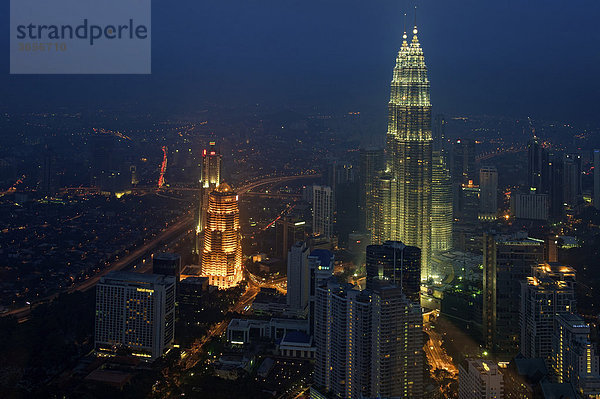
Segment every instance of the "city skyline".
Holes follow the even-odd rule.
[[[316,7],[300,2],[183,2],[153,4],[152,23],[129,20],[130,37],[106,41],[115,30],[110,26],[98,34],[95,20],[80,26],[99,46],[144,44],[138,60],[148,61],[150,38],[153,44],[152,75],[0,75],[7,101],[0,97],[0,353],[0,390],[7,399],[71,397],[168,399],[183,396],[193,398],[361,399],[366,398],[431,399],[600,398],[600,185],[600,130],[594,93],[600,86],[592,68],[598,55],[591,14],[597,5],[581,0],[586,12],[575,22],[576,6],[566,8],[554,0],[543,6],[511,0],[502,4],[409,2],[325,2]],[[79,36],[65,40],[71,56],[79,55]],[[35,11],[27,2],[13,0],[11,10]],[[49,46],[28,42],[19,57]],[[108,68],[124,60],[116,57],[91,66]],[[11,46],[10,63],[13,73],[16,48]]]
[[[374,5],[361,2],[319,4],[319,12],[312,12],[310,4],[294,2],[287,4],[271,1],[251,5],[241,1],[221,5],[187,1],[176,6],[154,3],[153,76],[10,76],[5,64],[0,82],[13,102],[5,98],[0,104],[7,109],[22,109],[25,103],[39,111],[62,106],[105,107],[135,102],[140,110],[157,112],[188,112],[198,107],[201,101],[234,101],[239,104],[277,104],[283,99],[294,105],[317,105],[326,110],[359,110],[379,118],[386,100],[383,94],[390,78],[389,63],[403,32],[402,14],[408,13],[408,24],[412,26],[414,3],[385,1]],[[596,2],[583,0],[572,6],[556,0],[541,4],[512,1],[501,3],[417,2],[419,24],[422,28],[422,41],[428,43],[436,113],[505,115],[586,122],[599,122],[592,103],[600,84],[592,72],[599,56],[594,49],[600,34],[591,28],[600,6]],[[7,2],[0,18],[0,26],[8,27],[8,6]],[[26,98],[19,90],[35,94],[36,88],[43,89],[33,98]],[[569,48],[569,57],[557,57],[557,51]],[[244,58],[244,69],[236,68],[238,57]],[[1,42],[0,51],[8,52],[7,42]],[[361,21],[362,30],[347,21]],[[191,36],[198,39],[191,41],[181,39]],[[142,95],[144,102],[136,101]]]

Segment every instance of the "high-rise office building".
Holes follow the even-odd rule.
[[[373,225],[371,233],[372,237],[371,242],[374,244],[380,244],[392,237],[393,233],[396,229],[397,225],[397,219],[390,216],[396,214],[397,205],[397,200],[396,196],[397,190],[397,186],[396,181],[390,173],[382,172],[376,180],[376,188],[375,197],[373,202],[375,207]]]
[[[485,221],[492,221],[497,219],[498,205],[497,199],[498,197],[498,173],[496,167],[482,167],[480,170],[479,187],[480,185],[480,202],[479,219]]]
[[[182,266],[181,263],[181,259],[180,255],[173,253],[158,253],[153,256],[153,263],[152,265],[154,274],[158,274],[176,277],[176,281],[180,280]]]
[[[504,399],[504,385],[503,376],[498,367],[498,365],[490,361],[479,359],[465,359],[464,364],[459,364],[459,386],[458,399]]]
[[[430,88],[423,52],[417,36],[417,29],[415,25],[413,38],[409,47],[406,34],[398,54],[391,84],[391,92],[389,104],[387,143],[388,161],[388,168],[396,182],[395,210],[384,217],[396,221],[396,226],[385,240],[400,240],[409,245],[419,247],[422,252],[422,260],[421,279],[426,279],[428,275],[428,267],[431,249],[432,146]]]
[[[370,319],[371,329],[370,343],[368,337],[362,337],[366,344],[371,344],[372,351],[371,356],[371,396],[386,397],[415,398],[421,397],[423,393],[423,374],[424,354],[422,348],[424,343],[422,326],[423,320],[420,305],[409,300],[398,286],[392,285],[383,282],[373,288]],[[366,351],[359,340],[356,353]]]
[[[549,190],[549,185],[550,181],[549,178],[550,170],[548,149],[544,147],[543,143],[534,135],[528,142],[528,185],[530,189],[533,188],[539,193],[547,193]]]
[[[452,246],[453,204],[452,187],[452,182],[447,163],[447,159],[446,152],[442,150],[434,150],[432,158],[432,194],[431,217],[431,248],[433,253],[450,250]]]
[[[590,340],[590,326],[578,315],[569,313],[557,315],[556,319],[552,344],[552,367],[558,383],[571,383],[575,389],[584,397],[597,397],[600,393],[599,357],[594,346]]]
[[[566,208],[572,208],[580,203],[582,195],[582,156],[579,154],[550,153],[548,162],[550,174],[549,181],[550,216],[555,220],[560,220],[565,214]]]
[[[447,143],[446,138],[445,129],[447,122],[445,116],[441,114],[437,114],[434,118],[432,129],[432,136],[433,140],[434,150],[438,150],[447,151]]]
[[[366,292],[350,289],[350,287],[338,284],[335,279],[331,279],[323,286],[316,290],[314,338],[316,348],[315,357],[314,384],[320,391],[341,398],[351,398],[370,395],[369,381],[363,378],[370,375],[370,360],[363,357],[359,360],[352,358],[357,346],[356,337],[369,335],[369,317],[370,299]],[[361,321],[366,322],[358,332],[359,323],[355,323],[359,317]],[[352,315],[353,329],[350,331],[350,315]],[[362,377],[360,383],[355,380]],[[348,345],[351,340],[353,345]],[[357,389],[360,393],[356,394]]]
[[[313,188],[313,226],[312,226],[314,234],[319,234],[327,238],[332,237],[333,213],[333,201],[334,201],[332,188],[328,186],[314,185]]]
[[[499,235],[487,232],[483,237],[483,256],[484,260],[483,279],[483,335],[486,348],[504,357],[509,358],[518,352],[520,332],[519,316],[520,310],[520,297],[521,291],[520,282],[531,275],[531,267],[543,262],[544,253],[544,241],[531,238],[525,233],[520,233],[512,235]]]
[[[465,184],[470,181],[476,181],[477,175],[476,177],[477,172],[475,169],[475,141],[471,139],[457,139],[452,144],[452,165],[451,174],[454,182],[459,184]]]
[[[317,389],[339,398],[381,397],[416,398],[421,397],[423,393],[423,345],[422,316],[420,307],[405,296],[398,287],[381,280],[373,290],[358,291],[338,283],[332,278],[317,289],[315,309],[315,341],[316,347],[314,384]]]
[[[206,215],[208,207],[210,193],[218,187],[221,182],[221,173],[222,157],[214,141],[210,141],[209,148],[202,150],[202,162],[200,179],[199,184],[200,188],[198,214],[196,230],[195,253],[200,255],[203,242],[203,231],[206,225]]]
[[[555,263],[544,263],[532,268],[532,275],[521,283],[521,306],[520,315],[521,333],[520,352],[527,358],[541,358],[545,360],[549,369],[551,369],[552,339],[558,315],[571,313],[575,311],[576,300],[575,295],[575,272],[574,268]]]
[[[465,184],[461,184],[460,189],[458,219],[463,223],[476,224],[479,219],[479,215],[481,200],[481,190],[479,185],[474,184],[471,180]]]
[[[360,158],[359,179],[361,198],[360,196],[361,220],[360,230],[365,230],[372,233],[374,231],[377,218],[377,212],[376,208],[377,198],[377,181],[379,173],[385,168],[384,149],[369,148],[360,150]]]
[[[317,288],[323,285],[326,280],[333,275],[334,269],[334,255],[331,251],[324,249],[316,249],[311,251],[307,259],[308,260],[309,280],[309,312],[310,336],[314,335],[314,327],[316,292]]]
[[[238,196],[227,183],[221,183],[214,191],[209,194],[205,226],[203,237],[202,262],[202,275],[209,278],[209,284],[224,289],[230,288],[238,284],[243,279],[242,266],[242,259],[241,236],[239,217]]]
[[[112,272],[101,278],[96,288],[95,347],[97,351],[104,353],[115,353],[121,349],[126,349],[136,356],[153,360],[161,356],[173,343],[175,323],[175,277],[171,276],[125,272]]]
[[[287,302],[288,310],[293,313],[300,314],[305,313],[308,304],[310,288],[310,278],[308,261],[309,249],[305,242],[301,241],[294,244],[289,251],[287,261]]]
[[[594,167],[593,182],[593,204],[596,209],[600,209],[600,149],[593,149],[593,163]]]
[[[305,234],[306,222],[302,219],[285,216],[276,221],[275,225],[276,235],[276,241],[275,252],[276,256],[286,261],[290,249],[296,242],[305,240]]]
[[[511,211],[515,218],[529,220],[539,220],[543,221],[548,220],[549,214],[549,202],[547,194],[539,194],[534,190],[530,190],[530,193],[515,193],[511,195],[510,201]]]
[[[361,226],[360,219],[360,188],[358,182],[359,178],[357,170],[352,164],[346,163],[339,163],[336,168],[336,184],[333,190],[334,194],[334,210],[335,216],[333,229],[334,235],[338,237],[338,245],[343,248],[347,248],[349,235],[353,232],[359,230]]]
[[[475,144],[474,140],[468,139],[457,139],[452,142],[451,153],[451,170],[453,201],[454,215],[460,215],[462,200],[462,185],[476,182],[475,160]]]
[[[420,285],[421,271],[421,250],[413,246],[407,246],[403,243],[398,241],[386,241],[380,245],[368,245],[366,252],[366,270],[367,274],[366,285],[367,289],[373,289],[378,280],[386,280],[401,287],[405,295],[413,301],[419,302]]]
[[[572,207],[576,205],[582,195],[582,156],[579,154],[564,154],[563,163],[563,179],[562,183],[563,193],[563,200],[568,206]]]
[[[562,154],[558,154],[550,153],[548,165],[549,169],[549,194],[550,204],[549,209],[550,217],[555,220],[560,220],[564,215],[565,211],[564,186],[563,188],[564,180],[564,163]]]
[[[201,178],[200,182],[202,187],[212,189],[218,187],[221,182],[222,174],[221,167],[222,169],[222,157],[214,141],[211,141],[208,148],[202,151],[202,163]]]

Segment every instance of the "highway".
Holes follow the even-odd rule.
[[[33,304],[14,309],[4,313],[0,316],[15,316],[21,322],[27,321],[32,308],[41,304],[51,301],[57,297],[62,293],[72,293],[78,291],[86,291],[95,286],[101,277],[112,271],[122,270],[135,264],[148,253],[154,250],[163,244],[182,234],[192,230],[195,222],[196,212],[193,210],[184,215],[176,222],[172,224],[158,235],[141,246],[128,253],[123,257],[115,261],[96,274],[83,281],[77,283],[67,289],[38,300]],[[271,177],[251,182],[241,187],[236,190],[237,194],[241,196],[253,189],[260,186],[268,184],[279,183],[300,179],[318,177],[321,175],[313,174],[302,174],[300,175]],[[149,269],[149,264],[142,270],[145,271]],[[83,188],[74,188],[74,190],[80,190]]]
[[[86,291],[94,287],[101,278],[110,272],[124,269],[136,263],[147,254],[158,247],[178,236],[189,231],[193,228],[193,216],[196,212],[190,212],[177,222],[173,224],[157,236],[114,262],[101,271],[81,282],[77,283],[71,287],[65,290],[44,298],[36,302],[30,306],[26,306],[12,310],[3,314],[2,316],[16,316],[19,322],[26,321],[32,308],[40,304],[48,302],[56,298],[62,293],[72,293],[78,291]]]

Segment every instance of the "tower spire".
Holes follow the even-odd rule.
[[[414,25],[413,34],[416,36],[418,32],[417,27],[417,5],[415,5],[414,10]]]
[[[405,40],[407,39],[406,26],[406,21],[407,13],[404,13],[403,24],[403,40]]]

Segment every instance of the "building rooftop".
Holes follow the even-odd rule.
[[[167,260],[171,261],[180,259],[180,255],[176,254],[177,253],[164,252],[162,253],[158,253],[153,256],[153,259]]]
[[[100,283],[114,283],[118,282],[132,284],[163,284],[173,282],[175,281],[175,277],[171,276],[167,276],[156,274],[146,274],[131,272],[118,271],[114,271],[109,273],[105,276],[101,278]]]
[[[530,359],[522,357],[516,357],[514,360],[515,367],[519,375],[526,377],[527,380],[533,383],[536,383],[543,379],[548,373],[548,370],[546,366],[545,361],[541,358],[534,358]]]
[[[469,371],[474,368],[481,374],[486,374],[493,375],[500,374],[499,372],[498,365],[495,363],[490,361],[486,361],[482,359],[476,359],[470,358],[472,359],[464,359],[467,366],[466,370]]]
[[[207,277],[188,277],[180,281],[180,285],[181,284],[202,285],[208,282],[209,278]]]
[[[288,331],[282,339],[281,341],[281,345],[294,345],[301,344],[310,345],[312,340],[311,337],[303,332],[299,331]]]
[[[230,185],[224,182],[222,182],[216,189],[215,191],[218,192],[225,193],[229,192],[233,192],[233,190]]]

